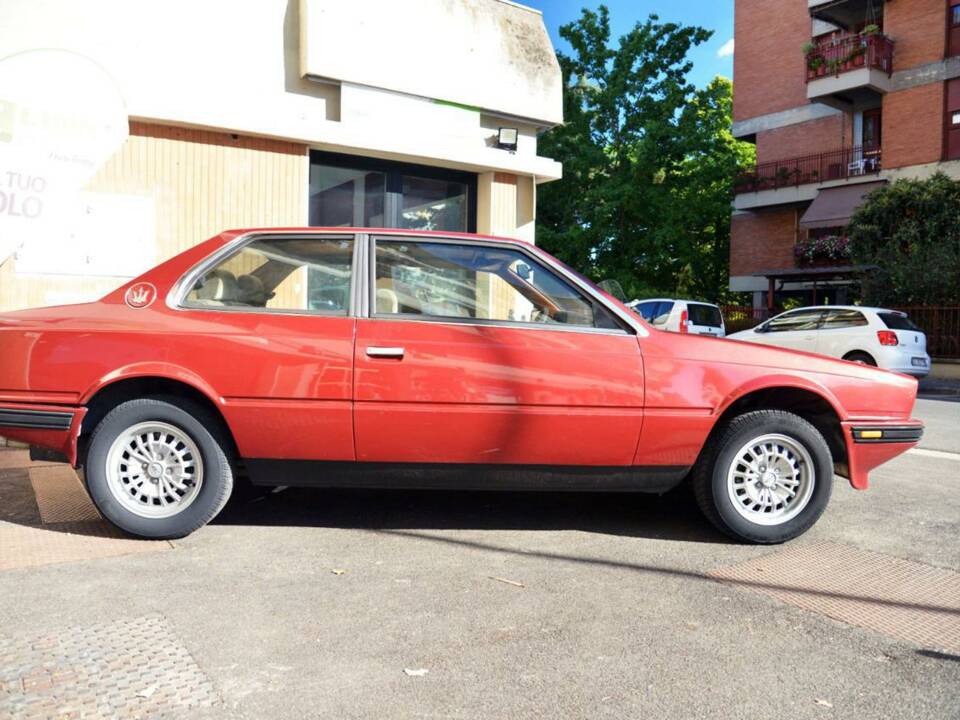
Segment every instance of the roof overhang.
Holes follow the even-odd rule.
[[[828,280],[834,278],[840,278],[872,271],[878,269],[877,265],[840,265],[836,266],[801,268],[786,268],[765,270],[753,273],[753,277],[762,277],[773,280],[797,281],[814,280]]]

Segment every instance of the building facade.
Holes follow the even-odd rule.
[[[24,68],[50,66],[49,50],[56,50],[68,74],[85,63],[106,78],[123,108],[123,135],[113,152],[93,160],[67,211],[62,198],[43,197],[58,179],[50,161],[39,174],[0,172],[0,241],[6,233],[10,253],[0,252],[0,311],[95,298],[157,263],[229,227],[357,226],[468,231],[534,240],[537,185],[561,177],[561,164],[537,154],[537,133],[562,122],[562,76],[540,13],[507,0],[419,0],[415,3],[390,3],[377,0],[260,0],[255,3],[176,0],[149,5],[118,0],[5,0],[0,7],[0,171],[9,171],[3,151],[41,126],[51,133],[95,133],[104,122],[83,114],[103,105],[63,81],[64,72],[45,74],[64,85],[39,111],[13,89]],[[59,231],[29,232],[32,241],[18,243],[16,235],[40,227],[42,206]]]
[[[732,222],[730,290],[754,292],[754,306],[771,308],[790,295],[806,303],[846,302],[853,276],[870,268],[852,266],[844,229],[853,211],[877,184],[903,177],[923,178],[939,170],[960,178],[960,0],[735,0],[734,135],[756,143],[757,166],[737,180]]]

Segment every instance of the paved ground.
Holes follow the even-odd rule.
[[[732,545],[707,527],[682,491],[659,498],[609,496],[285,491],[243,506],[230,506],[215,524],[180,542],[139,552],[0,572],[0,717],[127,716],[156,712],[184,718],[786,718],[960,718],[960,651],[896,640],[707,576],[710,572],[769,556],[773,566],[791,550],[857,549],[960,572],[960,456],[911,453],[875,472],[871,491],[859,494],[838,481],[829,511],[811,533],[783,549]],[[39,512],[21,496],[27,470],[0,470],[0,523],[31,533],[70,537],[79,524],[40,526]],[[960,454],[960,404],[924,399],[916,412],[928,422],[925,448]],[[957,621],[960,611],[920,599],[908,607],[918,618]],[[39,696],[52,682],[61,694],[40,714],[23,704],[29,683]],[[830,571],[834,595],[844,595],[844,567]],[[880,596],[856,599],[867,614],[885,607]],[[113,544],[102,555],[129,552]]]

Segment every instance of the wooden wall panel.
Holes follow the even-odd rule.
[[[305,226],[308,168],[306,145],[218,132],[131,122],[130,136],[122,148],[110,159],[86,188],[91,192],[152,197],[154,204],[158,263],[230,227]],[[15,259],[0,265],[0,311],[50,304],[50,298],[90,298],[102,295],[122,283],[122,279],[56,275],[27,276],[14,273]]]

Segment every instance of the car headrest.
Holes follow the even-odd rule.
[[[376,313],[395,314],[399,312],[399,299],[396,293],[390,289],[381,287],[376,290]]]
[[[219,301],[226,299],[232,299],[236,292],[237,282],[235,276],[228,271],[218,269],[210,272],[203,279],[203,284],[196,291],[196,296],[197,300]]]

